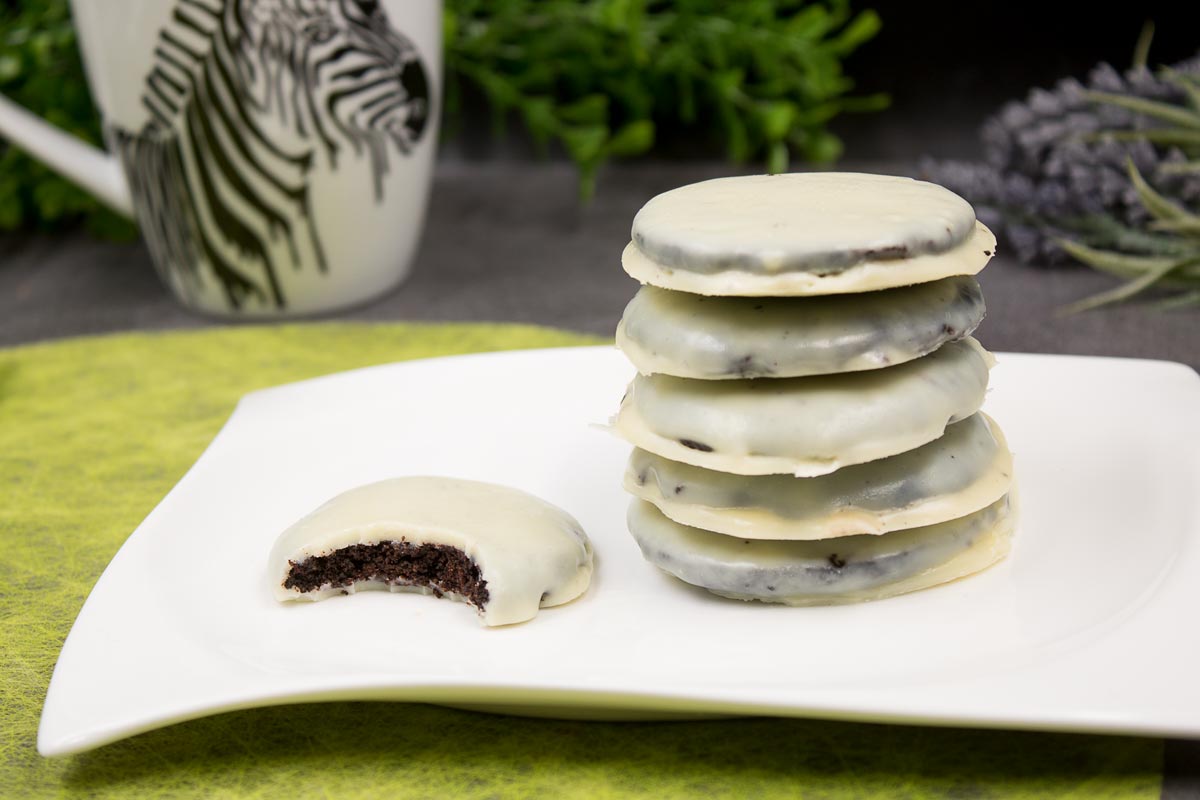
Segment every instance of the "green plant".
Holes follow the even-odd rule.
[[[655,144],[701,139],[701,145],[720,146],[737,162],[763,157],[770,171],[782,171],[793,154],[814,162],[830,162],[841,153],[841,143],[825,126],[838,112],[883,109],[887,98],[848,96],[854,84],[842,71],[842,59],[879,30],[878,16],[869,10],[854,14],[843,0],[447,0],[445,14],[447,85],[446,104],[452,124],[465,86],[472,86],[489,101],[499,128],[513,114],[542,148],[557,142],[580,169],[582,196],[591,194],[597,169],[606,159],[644,154]],[[0,92],[92,144],[100,142],[99,122],[87,90],[66,0],[11,0],[0,8]],[[0,229],[58,227],[84,220],[92,230],[108,236],[132,236],[133,226],[52,171],[0,140]]]
[[[883,95],[848,96],[854,84],[842,71],[842,59],[879,31],[879,18],[872,10],[854,14],[844,0],[448,0],[446,12],[447,111],[453,117],[460,110],[463,85],[480,90],[492,108],[498,132],[510,116],[516,116],[539,147],[558,141],[580,170],[582,194],[589,195],[597,168],[610,157],[644,153],[654,145],[696,139],[698,131],[713,131],[734,162],[764,157],[768,171],[784,171],[792,154],[822,164],[838,158],[842,144],[825,126],[839,112],[883,109],[888,101]]]
[[[5,6],[0,11],[0,92],[61,128],[95,145],[100,142],[99,122],[84,77],[66,0],[29,0]],[[84,221],[92,231],[107,238],[128,239],[137,233],[132,223],[106,208],[103,204],[35,160],[0,140],[0,231],[26,226],[48,228]]]

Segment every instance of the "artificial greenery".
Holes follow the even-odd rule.
[[[1151,287],[1177,291],[1162,302],[1169,306],[1200,305],[1200,139],[1200,57],[1153,71],[1146,66],[1149,28],[1140,40],[1133,68],[1123,74],[1106,64],[1099,64],[1084,81],[1062,80],[1051,90],[1034,89],[1025,101],[1009,103],[985,124],[983,131],[985,157],[980,163],[928,161],[922,167],[926,177],[950,187],[975,203],[979,214],[1023,261],[1044,265],[1071,258],[1125,280],[1124,285],[1068,306],[1067,311],[1081,311],[1129,298]]]
[[[784,171],[793,153],[810,162],[827,163],[841,155],[841,143],[825,126],[840,112],[881,109],[888,102],[882,95],[848,96],[854,84],[842,71],[842,59],[878,32],[881,21],[873,11],[852,12],[845,0],[461,0],[449,0],[446,15],[447,110],[452,119],[460,110],[464,84],[485,95],[499,128],[514,115],[540,146],[558,141],[580,169],[582,193],[590,193],[596,169],[609,157],[645,154],[657,140],[664,146],[702,138],[711,131],[733,161],[763,159],[770,172]]]
[[[95,145],[101,141],[99,123],[85,80],[66,0],[28,0],[0,7],[0,93],[46,118],[49,122]],[[102,203],[44,165],[0,140],[0,231],[26,227],[50,228],[83,220],[92,231],[107,238],[128,239],[137,233],[132,223],[107,208]]]
[[[499,124],[516,118],[539,146],[559,145],[579,168],[582,195],[591,194],[597,169],[609,158],[645,154],[658,140],[663,146],[690,140],[689,152],[704,152],[704,145],[722,147],[737,162],[760,158],[772,172],[784,170],[792,154],[813,162],[831,162],[842,150],[825,124],[840,111],[882,109],[885,97],[848,97],[854,84],[842,71],[842,59],[879,30],[879,19],[871,10],[853,14],[844,0],[445,0],[445,27],[448,128],[461,118],[462,96],[473,92],[487,100]],[[88,94],[66,0],[13,0],[0,4],[0,91],[58,126],[94,144],[100,141],[99,122]],[[61,226],[83,220],[94,230],[110,236],[129,236],[133,227],[51,170],[0,141],[0,229]]]

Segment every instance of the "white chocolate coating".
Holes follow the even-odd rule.
[[[622,265],[626,273],[640,282],[671,290],[711,296],[780,297],[861,293],[922,283],[957,275],[974,275],[983,269],[996,251],[996,237],[984,224],[976,221],[974,233],[961,245],[944,253],[919,255],[901,260],[868,260],[837,272],[794,271],[769,274],[736,269],[705,273],[664,266],[646,256],[631,242],[622,252]]]
[[[856,536],[827,541],[762,541],[732,537],[685,526],[666,518],[654,505],[636,498],[629,509],[628,526],[647,560],[685,582],[728,598],[798,605],[830,605],[881,599],[942,584],[979,571],[1002,559],[1010,548],[1015,517],[1007,495],[991,505],[965,517],[935,525],[899,531],[881,536]]]
[[[504,625],[530,620],[540,608],[566,603],[583,593],[589,585],[593,564],[591,543],[578,522],[562,510],[525,492],[496,484],[440,477],[401,477],[357,487],[335,497],[284,531],[275,543],[268,560],[274,596],[281,601],[300,599],[317,600],[357,589],[372,588],[414,591],[414,587],[393,587],[378,581],[362,582],[346,588],[330,588],[303,593],[283,588],[291,563],[353,545],[391,541],[446,545],[461,550],[478,565],[490,596],[480,615],[486,626]]]
[[[980,408],[987,386],[991,357],[973,338],[947,344],[925,357],[886,369],[803,378],[703,381],[656,375],[634,377],[612,426],[617,434],[636,446],[669,459],[722,472],[744,475],[791,474],[801,478],[823,475],[852,464],[868,462],[914,449],[941,436],[947,425],[970,416]]]
[[[637,448],[632,452],[623,484],[628,492],[657,506],[668,517],[684,525],[746,539],[815,540],[866,534],[875,535],[957,519],[990,505],[1010,490],[1012,483],[1012,457],[998,426],[981,412],[948,427],[943,436],[919,448],[883,459],[848,467],[821,477],[803,478],[782,475],[737,476],[671,461]]]
[[[976,220],[971,204],[943,187],[911,178],[854,173],[806,173],[722,178],[680,187],[652,198],[634,217],[631,243],[622,257],[625,270],[638,280],[668,289],[713,295],[779,296],[860,292],[919,283],[955,275],[971,275],[982,269],[996,249],[994,236]]]
[[[984,318],[985,306],[978,284],[973,277],[957,276],[925,284],[863,294],[810,298],[708,297],[644,286],[629,303],[616,333],[617,345],[642,374],[662,374],[708,380],[766,377],[795,377],[875,369],[905,362],[929,353],[946,343],[970,335]]]

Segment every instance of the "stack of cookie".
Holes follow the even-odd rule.
[[[622,265],[644,285],[626,308],[616,343],[637,368],[613,427],[634,446],[624,482],[634,497],[627,522],[646,559],[684,581],[728,597],[803,605],[872,600],[944,583],[986,568],[1007,554],[1014,524],[1009,502],[1013,462],[997,424],[980,412],[993,359],[970,335],[986,312],[974,277],[995,251],[995,239],[964,200],[940,186],[904,178],[841,173],[719,178],[655,196],[636,216]]]

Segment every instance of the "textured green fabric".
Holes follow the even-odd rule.
[[[81,797],[451,797],[455,798],[596,797],[1005,798],[1152,798],[1160,792],[1161,740],[933,729],[765,719],[675,723],[582,723],[508,718],[408,704],[366,703],[313,704],[231,713],[155,731],[78,756],[50,761],[37,756],[34,743],[41,705],[57,652],[88,591],[123,540],[196,458],[227,417],[238,397],[252,389],[373,363],[473,351],[586,343],[581,336],[518,326],[429,326],[321,324],[72,340],[0,352],[0,746],[0,798]]]

